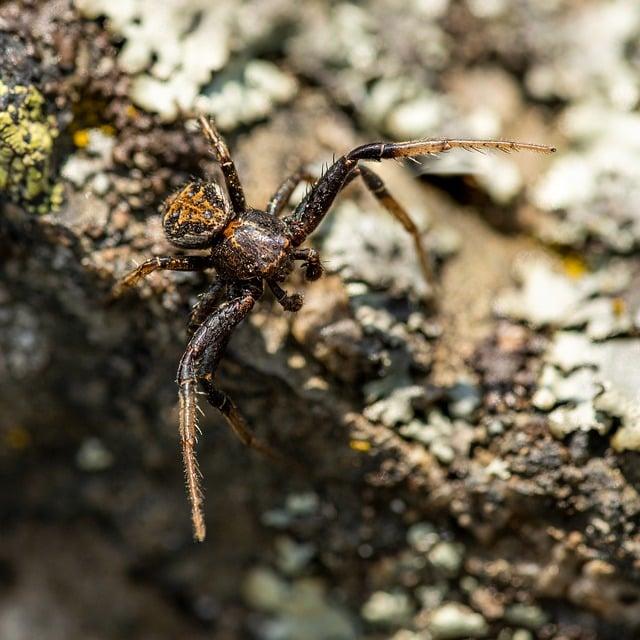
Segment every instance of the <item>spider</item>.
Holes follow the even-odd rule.
[[[201,388],[211,405],[220,411],[235,434],[244,444],[272,457],[280,457],[275,451],[255,437],[230,397],[216,385],[214,375],[233,332],[263,294],[265,282],[285,311],[296,312],[303,306],[303,296],[298,293],[288,294],[280,285],[294,269],[294,261],[301,261],[306,280],[313,281],[322,276],[323,268],[318,251],[300,246],[321,223],[339,192],[355,178],[360,177],[368,189],[384,208],[398,220],[413,238],[422,274],[430,286],[433,282],[430,263],[418,229],[405,210],[388,191],[379,176],[360,162],[437,154],[455,148],[471,150],[495,149],[507,152],[522,150],[549,153],[556,149],[544,145],[507,141],[451,139],[434,139],[392,143],[376,142],[357,147],[333,162],[318,180],[302,169],[282,181],[264,211],[247,206],[242,186],[225,141],[210,121],[202,115],[199,124],[212,149],[223,174],[226,190],[214,181],[196,180],[190,182],[166,201],[162,221],[167,240],[180,249],[207,249],[208,254],[150,258],[115,284],[113,294],[117,297],[156,270],[195,271],[215,269],[217,276],[192,309],[189,326],[190,339],[178,366],[179,426],[188,497],[190,502],[194,537],[198,542],[205,539],[201,478],[195,453],[197,434],[197,386]],[[290,215],[281,216],[297,185],[304,181],[313,183],[305,197]]]

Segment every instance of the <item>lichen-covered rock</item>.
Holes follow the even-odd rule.
[[[588,335],[595,339],[601,339],[629,331],[632,325],[628,310],[616,295],[623,291],[630,281],[631,274],[629,266],[621,262],[614,262],[593,273],[582,272],[575,275],[563,273],[552,265],[550,260],[542,256],[524,255],[514,264],[514,274],[520,286],[516,289],[503,292],[496,300],[494,306],[496,313],[519,320],[523,320],[536,327],[548,325],[559,327],[586,326]]]
[[[182,113],[192,113],[196,110],[216,116],[219,126],[225,129],[259,120],[269,114],[275,105],[288,102],[296,94],[297,84],[292,77],[266,60],[252,59],[233,68],[227,64],[232,54],[241,50],[255,55],[270,48],[266,43],[287,20],[280,3],[248,2],[240,12],[232,1],[224,0],[213,5],[206,0],[172,1],[159,4],[150,0],[128,0],[116,4],[102,0],[82,0],[77,3],[80,10],[91,19],[106,15],[109,29],[125,42],[117,58],[120,69],[132,77],[129,95],[135,104],[160,116],[164,122],[173,122]]]
[[[532,190],[532,199],[539,208],[547,213],[534,222],[535,231],[544,241],[579,250],[602,245],[611,253],[629,253],[640,244],[640,221],[638,214],[640,199],[640,173],[635,161],[640,147],[640,117],[637,113],[620,111],[599,103],[587,103],[568,108],[562,118],[562,127],[568,134],[570,146],[561,151]]]
[[[638,494],[638,293],[635,247],[636,154],[634,2],[548,2],[377,0],[321,2],[255,1],[83,1],[84,18],[68,0],[7,0],[0,10],[0,29],[37,40],[43,56],[5,70],[7,86],[35,86],[56,116],[60,173],[68,196],[56,215],[34,216],[7,202],[0,217],[0,470],[3,476],[0,635],[66,640],[77,637],[314,639],[474,637],[528,640],[634,637],[640,625]],[[148,257],[170,253],[157,213],[164,198],[191,176],[215,176],[210,150],[185,112],[195,108],[218,115],[252,204],[261,207],[289,171],[326,160],[376,136],[501,136],[557,144],[560,150],[530,193],[536,207],[525,206],[525,192],[545,165],[534,157],[456,154],[425,160],[418,171],[438,176],[419,179],[389,162],[378,167],[391,191],[414,215],[434,260],[438,292],[427,309],[411,243],[397,223],[355,181],[309,242],[321,251],[328,276],[305,284],[296,268],[286,288],[305,292],[305,307],[297,314],[285,314],[267,294],[233,337],[220,367],[220,380],[258,435],[298,463],[290,467],[272,463],[239,446],[214,410],[205,409],[199,448],[211,534],[205,545],[192,545],[176,447],[174,370],[185,345],[188,310],[210,281],[210,274],[156,273],[125,299],[109,304],[107,292],[117,276]],[[572,249],[563,259],[520,263],[520,287],[502,298],[516,254],[542,250],[518,230],[521,220],[540,222],[542,209],[562,233],[537,234]],[[594,15],[602,16],[598,40],[612,47],[605,56],[580,51]],[[488,313],[497,297],[506,321]]]

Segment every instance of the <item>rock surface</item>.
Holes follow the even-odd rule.
[[[640,399],[640,289],[634,220],[637,77],[637,2],[548,2],[307,2],[295,9],[281,0],[209,3],[132,1],[13,0],[0,7],[0,37],[15,54],[0,64],[0,448],[2,540],[0,551],[0,638],[85,639],[253,638],[268,640],[494,638],[501,640],[618,640],[637,637],[640,627]],[[447,155],[416,167],[378,166],[387,184],[412,213],[437,265],[437,304],[428,307],[410,241],[359,185],[349,187],[311,241],[326,259],[327,277],[310,284],[294,273],[286,288],[305,291],[305,307],[288,315],[267,295],[233,336],[219,378],[261,438],[302,464],[304,473],[274,464],[239,445],[215,411],[206,408],[199,445],[210,534],[203,545],[193,544],[178,453],[175,372],[185,342],[187,313],[207,284],[208,274],[158,273],[115,304],[108,296],[114,281],[146,257],[172,253],[161,229],[159,209],[166,196],[193,175],[215,176],[217,170],[191,116],[194,109],[214,113],[225,130],[250,202],[262,207],[281,180],[301,164],[316,168],[359,143],[379,137],[458,135],[521,138],[561,146],[556,158]],[[608,55],[582,55],[594,22]],[[39,145],[14,138],[14,128],[39,132]],[[576,176],[588,176],[589,192],[569,189]],[[8,94],[18,116],[5,129]]]

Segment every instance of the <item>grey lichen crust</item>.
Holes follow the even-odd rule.
[[[54,182],[51,177],[53,145],[58,133],[54,116],[46,116],[43,96],[35,86],[16,84],[10,85],[0,80],[0,194],[4,194],[12,201],[23,206],[30,211],[38,213],[47,213],[60,207],[62,200],[62,185]]]
[[[605,436],[617,425],[610,444],[618,451],[631,450],[640,451],[640,339],[636,336],[640,327],[636,303],[630,308],[627,292],[631,284],[631,270],[628,263],[617,261],[593,273],[564,274],[553,268],[547,259],[530,257],[518,264],[519,289],[505,292],[497,299],[495,308],[499,314],[518,319],[538,327],[547,326],[554,330],[549,348],[543,358],[544,363],[533,400],[534,406],[548,414],[551,432],[561,439],[576,431],[595,431]]]
[[[172,0],[160,3],[150,0],[126,0],[117,4],[106,0],[78,0],[80,12],[90,18],[106,15],[108,28],[125,43],[116,60],[120,69],[131,76],[130,96],[135,104],[160,116],[164,122],[173,122],[183,113],[204,112],[215,116],[222,130],[263,119],[278,105],[289,102],[297,93],[298,85],[293,77],[268,60],[259,58],[265,46],[285,21],[284,4],[255,1],[245,3],[242,8],[230,0],[222,0],[212,3],[208,0]],[[233,65],[228,64],[232,56],[241,61]]]
[[[620,0],[612,3],[590,3],[582,7],[569,7],[566,14],[558,20],[552,42],[539,51],[526,79],[527,86],[537,96],[543,98],[555,97],[564,100],[565,107],[559,118],[559,128],[566,135],[567,143],[532,192],[534,203],[548,214],[535,222],[536,231],[543,240],[566,247],[579,248],[594,244],[604,246],[611,252],[628,253],[640,246],[640,171],[637,160],[640,149],[640,117],[636,111],[640,96],[640,83],[633,51],[637,50],[640,9],[634,0]],[[594,33],[598,33],[598,47],[590,47]]]

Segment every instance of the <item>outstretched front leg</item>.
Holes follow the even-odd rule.
[[[174,257],[156,257],[147,260],[116,283],[112,290],[112,297],[118,297],[123,294],[126,290],[134,286],[151,273],[157,270],[190,271],[201,271],[212,267],[213,266],[210,256],[176,256]]]
[[[456,148],[470,150],[496,149],[504,152],[526,150],[542,153],[551,153],[556,149],[543,145],[506,141],[485,140],[441,139],[439,140],[423,140],[395,143],[386,143],[380,142],[363,145],[354,149],[334,162],[317,182],[291,215],[284,219],[290,229],[294,246],[300,245],[310,233],[314,231],[323,219],[338,193],[350,180],[357,171],[359,161],[379,161],[386,159],[438,154]]]
[[[202,387],[210,403],[220,411],[233,431],[242,442],[274,458],[280,457],[276,452],[255,438],[233,402],[214,382],[215,373],[224,351],[234,330],[251,310],[262,291],[260,286],[252,285],[230,294],[235,296],[221,304],[198,328],[189,342],[178,369],[177,381],[179,389],[179,413],[180,433],[188,494],[191,506],[194,536],[199,542],[204,539],[206,531],[202,509],[202,493],[200,483],[200,475],[195,452],[197,437],[197,386]]]

